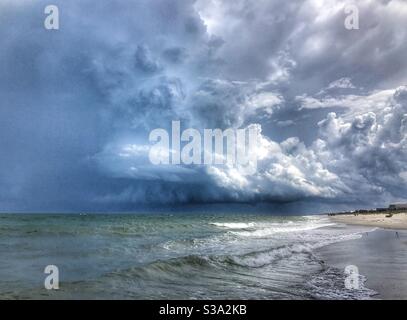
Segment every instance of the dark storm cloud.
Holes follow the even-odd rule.
[[[358,85],[372,89],[379,87],[396,86],[407,79],[404,71],[407,66],[404,54],[407,48],[405,29],[406,3],[400,0],[386,1],[356,1],[360,14],[360,30],[350,31],[344,28],[344,20],[346,16],[344,9],[350,2],[339,0],[320,1],[316,0],[304,1],[300,0],[288,1],[279,0],[271,1],[252,1],[248,0],[228,1],[203,1],[198,1],[198,6],[205,21],[208,21],[209,31],[225,39],[225,44],[222,48],[222,54],[229,57],[228,71],[236,78],[257,78],[276,81],[284,79],[289,71],[293,89],[297,94],[299,90],[317,90],[335,80],[345,77],[351,77]]]
[[[305,211],[316,202],[354,206],[363,203],[381,203],[405,198],[407,177],[406,158],[406,88],[400,86],[406,83],[407,5],[399,0],[358,2],[360,13],[360,30],[349,31],[344,28],[344,1],[286,1],[274,0],[246,1],[177,0],[99,1],[52,1],[60,10],[60,31],[46,31],[43,26],[45,1],[19,1],[0,2],[0,207],[1,211],[139,210],[152,205],[227,202],[259,202],[287,203],[300,201]],[[184,127],[217,128],[257,126],[262,128],[258,172],[250,177],[225,167],[154,167],[148,160],[148,132],[159,127],[169,129],[172,120],[181,120]]]

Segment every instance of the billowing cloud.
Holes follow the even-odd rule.
[[[43,25],[46,0],[30,1],[1,1],[0,6],[0,201],[2,211],[143,210],[150,207],[231,202],[285,204],[306,203],[302,210],[312,211],[319,203],[351,208],[364,205],[384,205],[390,201],[405,200],[406,189],[407,63],[407,4],[401,0],[380,1],[366,0],[357,3],[360,14],[360,30],[347,30],[344,26],[346,0],[292,0],[227,1],[209,0],[182,1],[178,0],[99,1],[97,5],[92,0],[54,1],[60,11],[60,30],[46,30]],[[170,129],[173,120],[180,120],[183,128],[216,129],[257,127],[261,132],[256,153],[258,158],[256,174],[249,174],[229,166],[153,166],[149,160],[149,133],[156,128]]]
[[[407,167],[406,128],[407,120],[407,87],[403,86],[397,89],[382,110],[376,112],[368,111],[362,112],[351,109],[343,115],[329,113],[326,119],[319,122],[319,137],[308,148],[297,138],[290,138],[278,144],[263,137],[262,148],[268,152],[260,156],[258,174],[249,177],[239,176],[234,170],[226,171],[214,171],[213,175],[217,184],[235,189],[239,185],[239,198],[276,200],[293,199],[311,198],[334,199],[340,202],[360,203],[375,205],[388,201],[404,199],[407,189],[404,178]],[[236,183],[244,178],[245,184]]]

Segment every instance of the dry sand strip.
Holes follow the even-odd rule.
[[[386,217],[387,214],[360,214],[356,216],[352,214],[346,215],[342,215],[330,216],[330,219],[335,222],[353,225],[361,225],[370,226],[388,229],[407,229],[407,213],[398,213],[390,217]]]

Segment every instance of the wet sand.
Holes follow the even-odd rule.
[[[354,265],[358,267],[359,273],[366,277],[365,287],[372,289],[379,293],[372,299],[407,299],[407,231],[383,230],[379,230],[368,232],[360,239],[342,242],[330,245],[320,249],[318,253],[327,265],[335,267],[344,270],[347,265]],[[352,229],[352,226],[347,227]]]
[[[403,229],[407,230],[407,213],[399,213],[394,215],[390,218],[385,216],[388,214],[360,214],[356,216],[354,215],[341,215],[331,216],[330,219],[335,222],[347,224],[352,225],[359,225],[370,226],[388,229]]]

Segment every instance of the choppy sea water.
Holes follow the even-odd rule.
[[[375,293],[364,287],[362,276],[360,290],[347,290],[344,284],[344,271],[326,265],[316,253],[317,249],[329,244],[359,238],[366,228],[349,228],[334,224],[325,217],[317,216],[278,217],[263,215],[228,214],[140,215],[18,215],[0,215],[0,299],[322,299],[367,299]],[[48,265],[57,265],[60,275],[60,289],[55,292],[44,289],[44,268]]]

